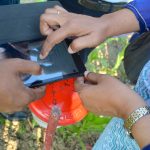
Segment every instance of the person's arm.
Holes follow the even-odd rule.
[[[106,32],[105,34],[106,38],[122,34],[126,33],[135,32],[139,31],[140,30],[138,21],[136,17],[131,10],[127,9],[122,9],[122,10],[109,14],[107,14],[103,16],[100,19],[99,17],[100,22],[104,22],[104,24],[107,28]]]
[[[125,9],[115,12],[116,13],[107,14],[103,16],[98,18],[82,15],[67,12],[67,11],[62,8],[57,6],[57,7],[51,9],[47,9],[43,15],[41,17],[40,26],[42,34],[46,35],[47,37],[41,53],[41,58],[45,58],[53,47],[53,46],[62,41],[66,38],[69,37],[75,37],[75,38],[68,49],[69,53],[74,53],[85,48],[90,47],[95,47],[105,40],[107,38],[112,36],[135,31],[139,31],[139,23],[136,17],[131,10],[127,9]],[[61,27],[56,29],[56,25],[57,26]]]
[[[139,0],[133,0],[132,2],[128,3],[125,7],[132,11],[136,17],[139,23],[140,27],[140,32],[142,32],[140,33],[145,32],[150,30],[150,17],[149,12],[150,14],[150,9],[149,0],[141,0],[143,1]]]
[[[124,33],[140,31],[140,32],[149,31],[150,27],[150,18],[149,14],[150,10],[149,0],[134,0],[124,7],[128,9],[124,9],[110,14],[107,14],[99,18],[96,18],[83,15],[79,15],[67,12],[67,11],[60,7],[56,6],[56,7],[51,9],[47,9],[43,15],[41,17],[41,22],[40,26],[41,30],[42,33],[47,36],[47,40],[46,40],[41,53],[41,58],[45,58],[53,47],[56,44],[60,42],[66,38],[71,36],[76,37],[68,49],[69,53],[73,53],[88,47],[95,47],[102,42],[107,38],[112,36],[119,35]],[[61,27],[56,30],[52,30],[57,28],[54,27],[56,26],[60,26]]]
[[[82,78],[78,78],[75,85],[75,88],[79,95],[85,107],[90,111],[98,115],[116,116],[126,120],[132,112],[141,107],[146,106],[146,104],[142,98],[128,87],[127,86],[116,79],[107,75],[104,75],[92,73],[89,73],[85,75],[86,79]],[[149,144],[150,144],[150,115],[148,115],[143,117],[134,124],[131,130],[132,134],[137,142],[141,148]]]

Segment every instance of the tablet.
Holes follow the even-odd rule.
[[[0,59],[20,58],[33,61],[39,64],[42,68],[42,74],[40,75],[23,75],[22,77],[25,85],[29,87],[36,87],[60,80],[69,78],[74,77],[82,76],[85,70],[85,67],[81,60],[80,55],[77,53],[72,55],[68,53],[67,48],[65,41],[55,46],[49,54],[43,61],[39,57],[40,51],[43,44],[43,41],[35,41],[33,42],[29,41],[31,42],[20,44],[3,44],[0,48]],[[25,48],[22,46],[26,44]]]

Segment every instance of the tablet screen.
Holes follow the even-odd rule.
[[[68,53],[66,44],[67,43],[63,42],[55,46],[49,54],[43,61],[39,57],[40,51],[42,47],[43,43],[43,41],[37,41],[33,42],[28,42],[24,48],[22,43],[21,47],[20,44],[7,44],[3,45],[0,49],[1,49],[0,58],[6,58],[4,59],[13,58],[21,58],[30,60],[35,62],[39,64],[42,68],[42,74],[40,75],[24,75],[23,77],[24,83],[26,86],[33,87],[44,85],[55,81],[78,76],[82,75],[85,70],[85,68],[81,60],[79,55],[77,54],[72,55]]]

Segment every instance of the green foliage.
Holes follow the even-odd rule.
[[[85,144],[82,138],[82,135],[85,135],[89,133],[94,133],[92,132],[99,134],[103,131],[106,125],[107,125],[111,118],[109,117],[97,116],[91,113],[89,113],[82,121],[77,123],[74,125],[67,126],[65,127],[61,127],[57,129],[57,133],[61,136],[64,141],[69,141],[70,138],[74,138],[78,140],[78,144],[79,143],[81,148],[83,149],[81,150],[85,150],[86,149]]]
[[[94,131],[101,132],[102,132],[106,124],[108,124],[108,122],[109,122],[111,118],[109,117],[97,116],[91,113],[89,113],[82,121],[77,123],[77,124],[64,127],[62,127],[58,128],[58,131],[61,132],[67,131],[68,134],[74,134],[72,133],[79,135],[80,135],[84,132]]]
[[[35,127],[39,127],[38,123],[33,119],[32,118],[31,123],[32,127],[35,128]]]
[[[4,117],[0,116],[0,125],[4,125],[5,124],[5,120]]]
[[[31,2],[29,3],[36,2],[43,2],[47,0],[20,0],[21,3],[28,3]]]
[[[18,132],[17,130],[18,134],[21,134],[19,135],[26,133],[26,125],[24,121],[20,121],[19,128]]]
[[[128,43],[128,38],[126,37],[121,37],[119,38],[111,38],[107,40],[99,46],[93,50],[93,52],[89,55],[87,64],[86,65],[89,71],[100,73],[108,74],[114,76],[118,76],[122,79],[125,75],[123,66],[122,65],[122,61],[124,57],[124,54],[125,48]]]

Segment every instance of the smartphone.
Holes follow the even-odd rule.
[[[72,55],[68,53],[67,48],[65,41],[55,46],[46,58],[43,60],[40,59],[39,56],[43,43],[43,41],[30,41],[30,42],[18,44],[3,44],[0,48],[0,59],[20,58],[23,59],[29,60],[35,62],[41,66],[42,70],[42,74],[38,75],[36,75],[26,74],[22,75],[22,79],[25,85],[29,87],[37,87],[60,80],[69,78],[73,77],[82,76],[86,69],[78,53]]]

